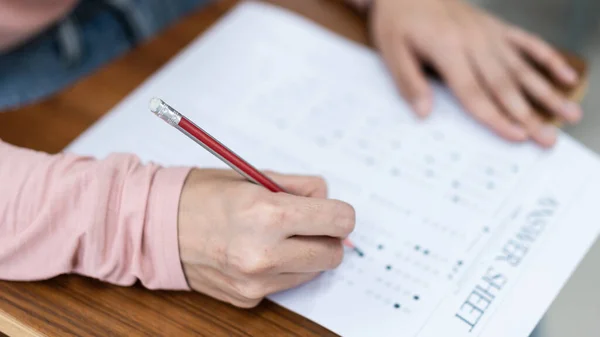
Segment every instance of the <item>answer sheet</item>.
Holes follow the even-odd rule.
[[[433,81],[436,91],[435,110],[427,121],[418,120],[400,95],[384,64],[375,52],[336,35],[299,16],[267,4],[243,2],[72,144],[66,151],[102,158],[113,152],[131,152],[145,160],[167,165],[187,165],[228,168],[225,164],[148,111],[148,103],[155,95],[167,102],[255,166],[287,173],[321,174],[327,179],[332,197],[352,203],[357,213],[357,228],[350,238],[366,253],[363,258],[349,250],[341,266],[300,287],[270,296],[272,300],[343,336],[407,336],[430,337],[446,336],[525,337],[531,332],[598,235],[600,224],[596,212],[600,198],[600,163],[597,156],[563,133],[554,149],[545,151],[533,144],[509,144],[469,118],[446,89]]]

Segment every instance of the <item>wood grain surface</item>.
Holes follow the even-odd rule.
[[[61,276],[51,280],[40,282],[0,282],[0,331],[11,336],[232,336],[335,336],[331,332],[268,301],[253,310],[238,309],[197,293],[152,291],[146,290],[138,285],[127,288],[114,286],[78,276]],[[52,153],[59,152],[98,119],[236,4],[235,0],[221,0],[189,15],[151,41],[139,47],[54,97],[19,110],[0,114],[0,138],[15,145]],[[270,2],[295,11],[330,29],[358,42],[369,44],[364,18],[334,0],[271,0]],[[581,73],[586,74],[585,62],[573,56],[567,56]],[[581,99],[586,85],[582,85],[568,94]]]

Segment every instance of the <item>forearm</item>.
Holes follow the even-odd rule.
[[[0,0],[0,53],[16,46],[36,35],[68,14],[74,7],[79,0],[33,0],[28,1],[18,0]]]
[[[51,155],[19,148],[0,142],[0,280],[30,281],[48,279],[61,274],[75,273],[124,286],[131,285],[139,280],[150,289],[188,289],[179,260],[177,229],[178,199],[188,170],[181,168],[162,168],[155,165],[143,165],[132,155],[115,155],[99,160],[67,154]]]

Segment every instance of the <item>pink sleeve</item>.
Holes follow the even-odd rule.
[[[48,279],[61,274],[75,273],[122,286],[132,285],[138,280],[148,289],[189,290],[179,258],[177,223],[179,196],[189,168],[163,168],[152,164],[142,165],[135,156],[116,154],[102,160],[67,154],[51,155],[15,147],[0,141],[0,280],[31,281]]]

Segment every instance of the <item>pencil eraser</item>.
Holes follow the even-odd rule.
[[[149,105],[150,110],[154,113],[158,113],[160,110],[163,104],[162,100],[159,99],[155,97],[150,100]]]

